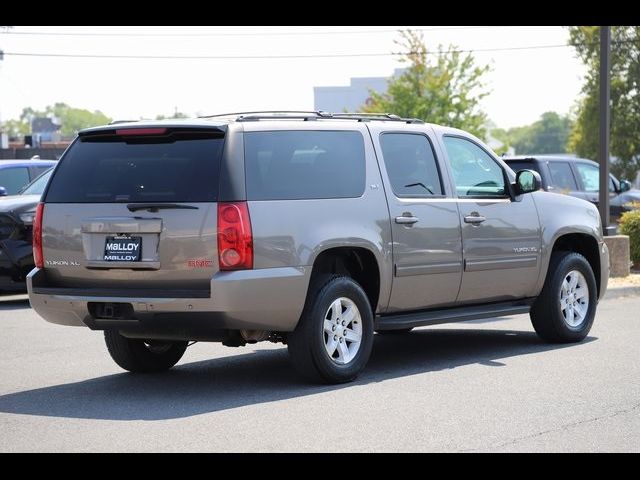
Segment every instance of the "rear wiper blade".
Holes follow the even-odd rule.
[[[143,210],[148,210],[151,212],[156,212],[162,209],[198,209],[199,207],[189,205],[166,203],[133,203],[127,205],[128,210],[132,212]]]

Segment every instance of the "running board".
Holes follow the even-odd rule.
[[[397,330],[423,326],[466,321],[519,314],[529,313],[532,304],[535,299],[525,299],[516,301],[494,303],[481,305],[456,307],[438,310],[411,312],[400,314],[377,316],[375,324],[375,330]]]

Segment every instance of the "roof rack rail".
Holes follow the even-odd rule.
[[[318,117],[331,115],[326,112],[318,111],[290,110],[267,110],[263,111],[252,111],[236,112],[201,116],[197,118],[206,118],[233,117],[244,118],[248,116],[252,118],[272,118],[274,117],[279,118],[286,117],[297,118]]]
[[[407,118],[401,117],[395,114],[387,113],[371,113],[349,112],[345,112],[343,113],[334,113],[329,115],[334,118],[340,118],[355,119],[359,121],[377,120],[382,121],[393,121],[414,124],[421,124],[426,123],[422,120],[417,118]]]
[[[125,123],[133,123],[141,121],[139,120],[114,120],[109,123],[109,125],[113,125]]]
[[[198,117],[206,119],[209,118],[236,117],[235,120],[240,122],[251,121],[257,121],[265,119],[276,119],[285,120],[294,119],[303,120],[336,119],[355,120],[360,122],[376,120],[377,121],[390,121],[401,122],[411,124],[421,124],[425,123],[423,120],[415,118],[404,118],[394,114],[386,113],[361,113],[353,112],[333,113],[322,111],[249,111],[247,112],[237,112],[204,116]]]

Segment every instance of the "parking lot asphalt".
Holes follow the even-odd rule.
[[[423,328],[405,335],[376,337],[370,365],[356,382],[338,386],[321,386],[306,384],[291,367],[285,346],[262,344],[233,349],[217,344],[195,343],[172,371],[143,377],[122,372],[108,356],[101,334],[84,328],[62,327],[46,323],[32,311],[22,295],[0,299],[0,451],[316,451],[327,452],[400,451],[640,451],[640,297],[619,298],[602,301],[590,336],[578,345],[546,345],[536,338],[527,315]]]

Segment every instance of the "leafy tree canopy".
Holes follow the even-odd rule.
[[[514,148],[516,154],[542,154],[567,153],[567,142],[572,126],[572,122],[569,116],[562,116],[555,112],[546,112],[541,115],[540,119],[530,125],[515,127],[508,129],[495,129],[490,133],[504,144],[498,153],[505,151],[510,147]]]
[[[611,31],[611,125],[610,154],[618,158],[617,162],[612,164],[612,172],[622,177],[633,178],[640,167],[640,83],[640,26],[612,26]],[[569,149],[586,158],[597,159],[597,153],[599,137],[599,39],[600,29],[596,26],[575,26],[569,28],[570,42],[575,48],[578,55],[588,68],[577,109],[577,117],[569,138]]]
[[[30,107],[24,107],[18,119],[9,120],[4,123],[4,128],[10,136],[23,135],[30,133],[31,129],[31,122],[33,118],[42,117],[54,117],[61,123],[61,128],[60,133],[64,136],[73,136],[81,129],[109,123],[111,119],[100,111],[92,111],[72,107],[64,103],[56,103],[47,107],[41,112]]]
[[[424,43],[422,34],[410,30],[400,31],[400,40],[394,42],[402,48],[402,62],[410,64],[399,77],[390,79],[386,93],[371,92],[371,97],[361,109],[365,112],[393,113],[405,117],[419,118],[429,122],[460,128],[483,138],[486,133],[487,115],[480,109],[480,102],[488,93],[485,89],[483,78],[489,69],[489,65],[481,66],[477,65],[473,56],[456,51],[456,46],[450,46],[447,50],[429,51]]]
[[[157,115],[155,120],[174,119],[182,119],[189,118],[189,115],[186,114],[182,112],[180,112],[176,110],[173,114],[169,115]]]

